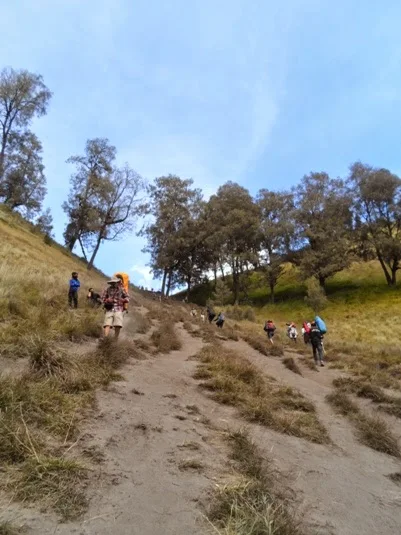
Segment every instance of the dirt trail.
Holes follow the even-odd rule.
[[[88,424],[82,441],[87,451],[101,452],[104,457],[89,489],[90,509],[79,522],[60,524],[54,516],[39,514],[33,509],[23,510],[17,505],[8,505],[9,519],[26,522],[32,535],[194,535],[203,535],[209,531],[202,514],[202,501],[218,481],[231,471],[220,429],[241,427],[245,424],[235,409],[217,404],[198,388],[198,383],[192,377],[198,363],[191,358],[204,344],[177,326],[183,343],[182,350],[140,361],[131,361],[122,371],[125,379],[98,393],[99,415]],[[326,368],[318,373],[303,369],[304,377],[295,374],[284,367],[280,359],[262,356],[242,341],[228,342],[224,345],[251,359],[264,373],[298,389],[316,405],[319,417],[327,428],[333,443],[329,446],[317,445],[255,425],[248,425],[254,439],[281,471],[286,475],[306,524],[313,534],[326,535],[399,535],[401,523],[401,489],[385,476],[400,470],[400,462],[357,443],[347,419],[334,414],[325,401],[325,397],[331,390],[329,377],[336,374]],[[198,469],[184,469],[182,462],[195,459],[203,464]]]
[[[202,394],[192,376],[197,363],[189,358],[202,348],[202,340],[192,337],[179,327],[183,348],[167,355],[158,355],[147,360],[131,362],[123,370],[125,380],[114,384],[108,391],[98,392],[99,415],[87,426],[83,440],[87,450],[104,453],[99,483],[89,488],[91,506],[80,522],[60,524],[50,515],[45,517],[30,510],[20,512],[19,518],[25,521],[32,535],[65,535],[75,533],[82,535],[168,535],[198,535],[206,533],[205,521],[202,517],[202,506],[197,502],[211,490],[227,464],[227,454],[216,430],[209,426],[209,419],[222,429],[235,423],[231,418],[233,412],[217,405]],[[203,463],[200,469],[184,469],[180,464],[194,459]],[[10,518],[14,519],[18,507],[10,506]]]
[[[326,446],[312,444],[294,437],[285,436],[257,426],[252,427],[254,436],[280,469],[290,474],[293,481],[292,487],[305,513],[305,521],[320,534],[355,535],[362,533],[366,535],[399,535],[401,531],[401,489],[385,476],[400,471],[401,462],[387,455],[376,452],[356,442],[350,423],[343,417],[336,415],[325,401],[325,396],[332,390],[328,385],[336,374],[326,367],[318,372],[306,372],[304,378],[285,368],[279,358],[267,358],[251,348],[244,342],[239,342],[225,342],[226,346],[238,351],[251,360],[264,372],[296,388],[309,399],[315,403],[319,417],[328,430],[334,445]],[[398,420],[393,429],[400,434]]]

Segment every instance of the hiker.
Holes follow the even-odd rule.
[[[93,307],[98,307],[102,304],[102,300],[100,294],[95,292],[93,289],[94,288],[89,288],[87,296],[87,300],[89,304]]]
[[[104,337],[108,337],[110,332],[110,328],[113,327],[115,332],[115,338],[117,339],[123,326],[124,305],[129,302],[129,298],[128,294],[123,287],[120,279],[116,277],[108,281],[108,286],[103,293],[102,300],[105,309],[104,328]]]
[[[274,345],[273,338],[275,333],[276,327],[273,321],[271,320],[267,320],[264,327],[264,330],[267,334],[268,339],[272,345]]]
[[[78,273],[76,272],[72,272],[72,277],[69,282],[69,286],[68,299],[69,307],[77,309],[78,307],[78,291],[80,287],[80,282],[78,279]]]
[[[296,328],[296,324],[292,322],[288,324],[287,325],[288,329],[287,330],[287,334],[290,339],[294,341],[294,343],[297,343],[298,332]]]
[[[303,325],[302,329],[302,333],[305,345],[306,343],[307,345],[310,341],[310,337],[311,323],[309,322],[304,322]]]
[[[193,308],[191,311],[191,316],[195,318],[197,317],[197,313],[196,309]]]
[[[213,310],[209,307],[207,307],[207,315],[209,323],[211,324],[212,322],[216,316],[216,315]]]
[[[222,328],[224,324],[225,320],[225,316],[224,316],[223,312],[220,312],[217,317],[215,321],[218,328]]]
[[[309,335],[311,343],[313,350],[313,355],[316,366],[320,362],[320,366],[324,367],[323,350],[323,345],[322,341],[323,339],[323,335],[318,326],[316,322],[311,322],[311,329]]]
[[[205,322],[205,314],[202,312],[201,311],[200,318],[203,323]]]

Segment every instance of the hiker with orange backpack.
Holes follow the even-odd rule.
[[[273,321],[271,320],[267,320],[265,323],[264,330],[267,334],[268,339],[272,345],[274,345],[273,338],[275,333],[276,327]]]
[[[115,338],[117,339],[123,326],[124,315],[124,307],[128,304],[129,298],[128,294],[123,287],[120,278],[115,277],[108,281],[108,286],[103,293],[102,300],[105,310],[105,316],[103,325],[104,329],[104,337],[108,337],[111,328],[114,328]]]
[[[121,272],[117,272],[113,277],[118,279],[121,281],[121,285],[127,294],[129,294],[129,278],[128,274]],[[125,302],[124,305],[123,311],[127,314],[128,314],[128,302]]]

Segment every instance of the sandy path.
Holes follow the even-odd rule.
[[[88,490],[91,501],[89,510],[79,522],[59,524],[54,515],[43,515],[32,509],[24,510],[18,505],[8,505],[9,519],[26,523],[32,535],[204,535],[210,531],[202,515],[202,501],[220,478],[231,472],[220,430],[242,427],[245,423],[235,409],[220,405],[211,400],[192,377],[198,363],[190,359],[202,346],[202,342],[177,326],[183,342],[182,350],[166,355],[158,355],[143,361],[132,361],[121,370],[126,379],[97,394],[99,410],[96,418],[88,423],[83,441],[84,446],[103,452],[104,458]],[[318,373],[303,369],[304,377],[296,375],[284,367],[279,358],[266,358],[241,341],[225,342],[226,346],[248,357],[264,372],[287,384],[297,388],[316,405],[319,417],[328,429],[333,445],[323,446],[275,432],[257,425],[247,425],[253,437],[269,458],[287,477],[300,511],[314,535],[399,535],[401,531],[401,489],[388,479],[385,475],[401,470],[400,462],[357,443],[347,420],[334,414],[324,400],[336,372],[326,368]],[[180,463],[189,459],[199,460],[204,466],[199,470],[180,470]],[[198,449],[188,449],[189,444]]]
[[[191,337],[187,332],[179,328],[184,348],[167,355],[158,355],[147,360],[131,362],[122,370],[125,380],[112,385],[109,390],[98,392],[99,415],[87,425],[83,442],[86,448],[95,448],[104,453],[105,459],[101,465],[98,481],[89,486],[90,508],[79,522],[59,524],[53,515],[40,515],[32,509],[23,510],[17,505],[9,506],[10,519],[24,521],[33,535],[112,535],[202,535],[207,531],[199,500],[204,498],[227,467],[227,455],[219,432],[209,426],[208,419],[222,428],[227,427],[232,411],[219,406],[203,395],[192,375],[198,364],[189,358],[202,348],[202,341]],[[204,467],[200,470],[181,470],[180,463],[189,459],[200,460]],[[196,450],[188,448],[188,444],[195,444]]]
[[[292,486],[304,512],[306,522],[320,534],[353,535],[399,535],[401,531],[401,488],[389,480],[386,475],[401,470],[401,462],[387,455],[376,452],[360,444],[355,440],[351,425],[345,418],[335,414],[325,401],[325,397],[332,389],[328,386],[335,375],[327,367],[318,372],[304,372],[304,378],[285,368],[278,358],[268,358],[255,351],[244,342],[225,342],[226,346],[238,351],[251,360],[264,372],[296,388],[315,403],[320,420],[328,429],[333,445],[327,446],[312,444],[306,441],[272,432],[257,426],[252,426],[253,434],[257,441],[274,460],[279,468],[290,475]]]

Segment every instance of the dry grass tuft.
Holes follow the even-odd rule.
[[[383,391],[380,387],[370,384],[363,380],[359,379],[355,379],[348,377],[342,377],[334,380],[333,385],[338,389],[355,394],[359,397],[361,397],[369,399],[376,403],[386,402],[390,399]]]
[[[151,321],[147,314],[142,314],[134,310],[129,312],[130,322],[127,323],[128,328],[130,333],[132,330],[134,333],[145,334],[148,332],[152,325]]]
[[[401,455],[399,444],[397,439],[393,434],[386,422],[378,417],[365,415],[360,414],[356,420],[355,418],[355,424],[360,441],[364,444],[377,451],[382,452],[395,457],[400,457]]]
[[[151,339],[158,353],[168,353],[172,351],[181,349],[182,345],[181,341],[176,332],[173,324],[169,321],[165,321],[151,334]]]
[[[179,462],[179,469],[182,471],[186,471],[190,470],[199,472],[203,470],[204,466],[202,462],[198,460],[194,459],[187,459]]]
[[[358,414],[359,410],[358,406],[354,403],[346,393],[339,391],[334,391],[325,398],[334,408],[338,413],[347,416],[354,414]]]
[[[236,353],[231,352],[219,346],[206,346],[201,351],[199,355],[201,363],[195,374],[195,378],[204,380],[201,386],[211,392],[212,398],[221,403],[238,407],[241,413],[247,420],[259,423],[280,432],[304,438],[319,443],[324,443],[328,442],[327,432],[316,416],[314,405],[295,390],[289,387],[283,387],[272,378],[267,377],[254,366],[250,361]]]
[[[390,474],[387,477],[396,484],[401,486],[401,472],[398,472]]]
[[[349,397],[343,390],[337,390],[329,395],[326,399],[335,409],[339,413],[349,418],[354,426],[357,435],[361,443],[366,445],[376,451],[382,452],[397,457],[401,457],[401,452],[397,438],[395,437],[385,421],[376,416],[371,416],[363,413],[359,408]]]
[[[257,334],[253,332],[247,331],[242,330],[240,334],[244,341],[248,343],[252,348],[258,351],[262,354],[268,356],[282,356],[284,353],[283,347],[277,343],[273,345],[269,342],[265,336]]]
[[[19,469],[14,471],[13,476],[6,482],[6,489],[13,491],[15,499],[23,502],[34,503],[39,503],[44,510],[54,510],[64,521],[76,519],[86,510],[88,504],[84,492],[84,485],[87,473],[83,467],[75,461],[60,458],[46,457],[48,458],[28,459]]]
[[[218,486],[208,512],[208,517],[216,532],[223,535],[301,535],[302,531],[300,525],[288,503],[282,496],[282,492],[277,490],[275,482],[265,460],[245,432],[240,432],[229,434],[228,439],[232,452],[232,457],[235,462],[239,477],[237,482],[229,485]]]
[[[288,357],[284,358],[282,362],[283,362],[284,366],[293,372],[302,376],[301,370],[295,361],[292,357]]]
[[[197,443],[193,441],[188,441],[190,442],[185,442],[182,444],[177,446],[181,449],[186,449],[194,451],[196,451],[200,450],[200,445]]]
[[[25,528],[21,527],[17,527],[6,521],[0,521],[0,535],[22,535],[26,533],[26,532]]]
[[[307,367],[312,370],[314,371],[318,371],[318,369],[313,359],[305,357],[301,357],[299,360]]]

